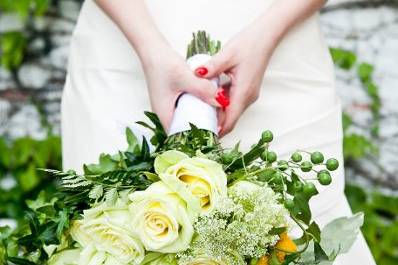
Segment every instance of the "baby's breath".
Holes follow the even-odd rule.
[[[188,250],[179,254],[181,263],[189,261],[200,255],[208,256],[215,261],[223,262],[230,265],[244,265],[247,258],[258,258],[266,254],[269,247],[275,245],[280,236],[270,234],[271,228],[286,226],[286,209],[278,201],[278,195],[274,193],[271,188],[264,186],[254,190],[246,191],[239,191],[230,193],[229,197],[225,197],[218,200],[214,209],[210,212],[204,215],[200,216],[194,225],[196,236]]]

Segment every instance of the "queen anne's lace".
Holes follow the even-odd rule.
[[[271,188],[267,187],[260,187],[256,190],[231,192],[230,197],[225,197],[219,200],[214,210],[200,217],[194,225],[196,236],[189,250],[179,254],[180,260],[183,263],[193,259],[199,255],[203,255],[221,263],[233,265],[241,265],[246,264],[244,259],[253,257],[258,258],[266,254],[268,247],[275,245],[279,239],[279,235],[270,235],[270,229],[277,227],[282,227],[287,225],[285,217],[287,213],[286,209],[278,201],[279,195],[275,194]]]

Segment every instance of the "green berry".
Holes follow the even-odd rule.
[[[264,161],[268,161],[266,162],[272,163],[276,161],[277,160],[277,156],[275,152],[271,151],[266,151],[262,153],[261,158]]]
[[[278,184],[282,183],[283,176],[282,173],[281,173],[277,171],[278,172],[275,172],[272,178],[273,179],[272,182]]]
[[[284,205],[286,209],[292,209],[294,206],[294,201],[291,199],[285,199]]]
[[[298,163],[299,161],[300,163],[302,159],[302,155],[298,152],[294,152],[296,153],[293,153],[291,157],[292,161]]]
[[[304,184],[303,189],[304,194],[311,196],[312,195],[316,193],[316,189],[315,185],[311,182],[308,182]]]
[[[300,167],[303,172],[307,172],[311,171],[312,167],[312,163],[308,161],[303,161],[305,162],[302,162]]]
[[[320,164],[324,161],[324,157],[322,153],[317,151],[318,152],[313,152],[311,155],[311,162],[315,164]]]
[[[293,187],[294,191],[299,192],[303,189],[303,185],[302,182],[298,181],[297,181],[293,183]]]
[[[326,163],[326,168],[331,171],[332,171],[336,170],[339,166],[339,164],[338,160],[334,159],[335,158],[331,158],[327,160]]]
[[[271,131],[267,130],[262,133],[262,138],[261,136],[262,141],[268,143],[272,141],[273,139],[273,133]]]
[[[319,172],[317,176],[318,178],[319,183],[323,185],[329,185],[332,181],[332,179],[330,174],[327,170],[323,170]]]
[[[279,162],[278,160],[278,168],[282,171],[284,171],[288,169],[289,167],[288,162],[284,160],[280,160]]]

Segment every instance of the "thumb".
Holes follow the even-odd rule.
[[[216,99],[217,89],[212,82],[206,79],[202,79],[194,77],[195,81],[189,83],[192,84],[183,90],[197,97],[208,104],[217,107],[221,107],[221,106],[217,101]]]
[[[229,52],[224,51],[220,51],[215,55],[206,63],[195,71],[195,73],[198,77],[205,78],[212,78],[217,77],[228,70],[233,66],[231,58]],[[203,70],[200,71],[197,70],[201,68]]]

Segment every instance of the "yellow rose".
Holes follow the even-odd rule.
[[[143,259],[145,255],[144,249],[140,241],[134,236],[133,232],[129,227],[129,223],[132,217],[127,205],[119,202],[115,207],[108,207],[104,204],[94,208],[84,211],[84,217],[82,220],[74,221],[70,231],[72,238],[82,246],[83,250],[80,256],[80,260],[89,260],[93,257],[87,256],[95,254],[96,259],[100,255],[106,257],[103,262],[107,260],[118,260],[119,263],[126,264],[126,263],[139,264]],[[86,264],[83,261],[78,264]],[[86,250],[89,246],[90,251]],[[99,262],[95,264],[103,264]],[[96,250],[91,250],[92,247]]]
[[[188,214],[185,202],[174,192],[167,187],[163,182],[159,181],[151,185],[144,191],[137,191],[129,195],[131,201],[130,210],[133,217],[131,223],[132,228],[137,236],[143,244],[146,250],[164,253],[174,253],[186,250],[190,243],[194,232],[192,224],[193,220]]]
[[[162,181],[171,189],[184,199],[188,205],[189,209],[195,212],[195,213],[206,212],[213,208],[214,204],[220,196],[227,196],[227,177],[221,165],[214,161],[204,158],[196,157],[190,158],[182,152],[172,150],[174,151],[168,151],[157,157],[155,161],[155,169]]]

